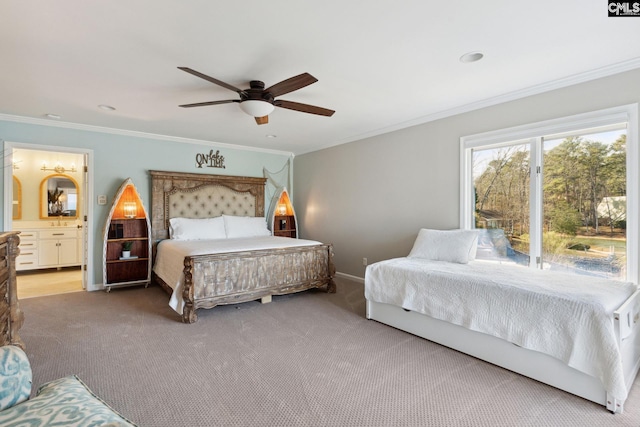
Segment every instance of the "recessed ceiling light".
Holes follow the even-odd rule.
[[[265,136],[268,138],[277,138],[277,136],[272,134],[269,134]]]
[[[109,105],[102,104],[97,106],[99,107],[99,108],[106,111],[113,111],[117,110],[113,107]]]
[[[44,115],[49,118],[58,120],[61,119],[61,116],[56,114],[48,113]]]
[[[461,62],[466,63],[476,62],[482,59],[484,55],[480,52],[476,51],[472,52],[469,52],[461,56],[460,59]]]

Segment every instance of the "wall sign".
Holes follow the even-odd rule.
[[[212,149],[209,154],[205,154],[201,153],[196,154],[195,160],[198,168],[200,168],[204,165],[208,167],[221,168],[226,168],[224,164],[225,157],[219,154],[219,149],[214,153]]]

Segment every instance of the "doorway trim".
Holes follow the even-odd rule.
[[[87,169],[84,204],[86,220],[82,219],[82,253],[81,258],[83,273],[83,280],[86,291],[98,290],[95,283],[93,250],[94,246],[94,223],[93,219],[94,215],[92,202],[94,195],[93,174],[94,152],[90,149],[36,144],[4,141],[4,197],[3,222],[4,230],[12,230],[13,170],[6,165],[13,165],[13,150],[20,149],[79,154],[85,156]]]

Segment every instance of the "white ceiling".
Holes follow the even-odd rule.
[[[640,67],[640,17],[609,18],[603,0],[549,0],[527,1],[499,0],[446,0],[307,1],[303,0],[237,1],[192,0],[30,1],[0,0],[0,118],[15,116],[52,121],[44,116],[49,112],[61,116],[61,122],[293,152],[299,154],[420,123],[438,117],[580,80]],[[263,80],[267,86],[307,71],[320,81],[279,98],[337,110],[331,118],[277,108],[270,116],[269,124],[260,126],[234,104],[179,109],[180,104],[238,98],[236,93],[181,71],[176,68],[183,65],[244,89],[250,80]],[[459,56],[471,51],[482,51],[485,58],[475,63],[460,63]],[[98,108],[99,104],[112,105],[116,110],[109,113]]]

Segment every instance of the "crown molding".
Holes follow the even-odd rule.
[[[298,155],[368,138],[396,131],[418,125],[477,110],[547,92],[606,77],[640,68],[640,57],[581,73],[576,74],[526,88],[489,98],[476,102],[445,110],[376,130],[334,142],[325,146],[303,153],[298,153]]]
[[[281,155],[293,157],[294,153],[288,151],[284,151],[233,144],[211,141],[179,137],[157,134],[106,127],[59,121],[53,122],[47,119],[35,118],[22,116],[10,115],[0,113],[0,121],[6,121],[69,129],[118,135],[175,142],[188,144],[214,146],[213,147]]]
[[[582,83],[640,68],[640,57],[585,72],[576,74],[519,90],[507,93],[450,109],[419,117],[414,119],[321,145],[307,151],[293,152],[246,146],[219,142],[186,138],[97,126],[66,122],[53,122],[46,119],[0,114],[0,120],[31,124],[121,135],[142,138],[162,140],[190,144],[205,145],[223,148],[289,156],[291,157],[373,137],[453,116],[508,102]]]

